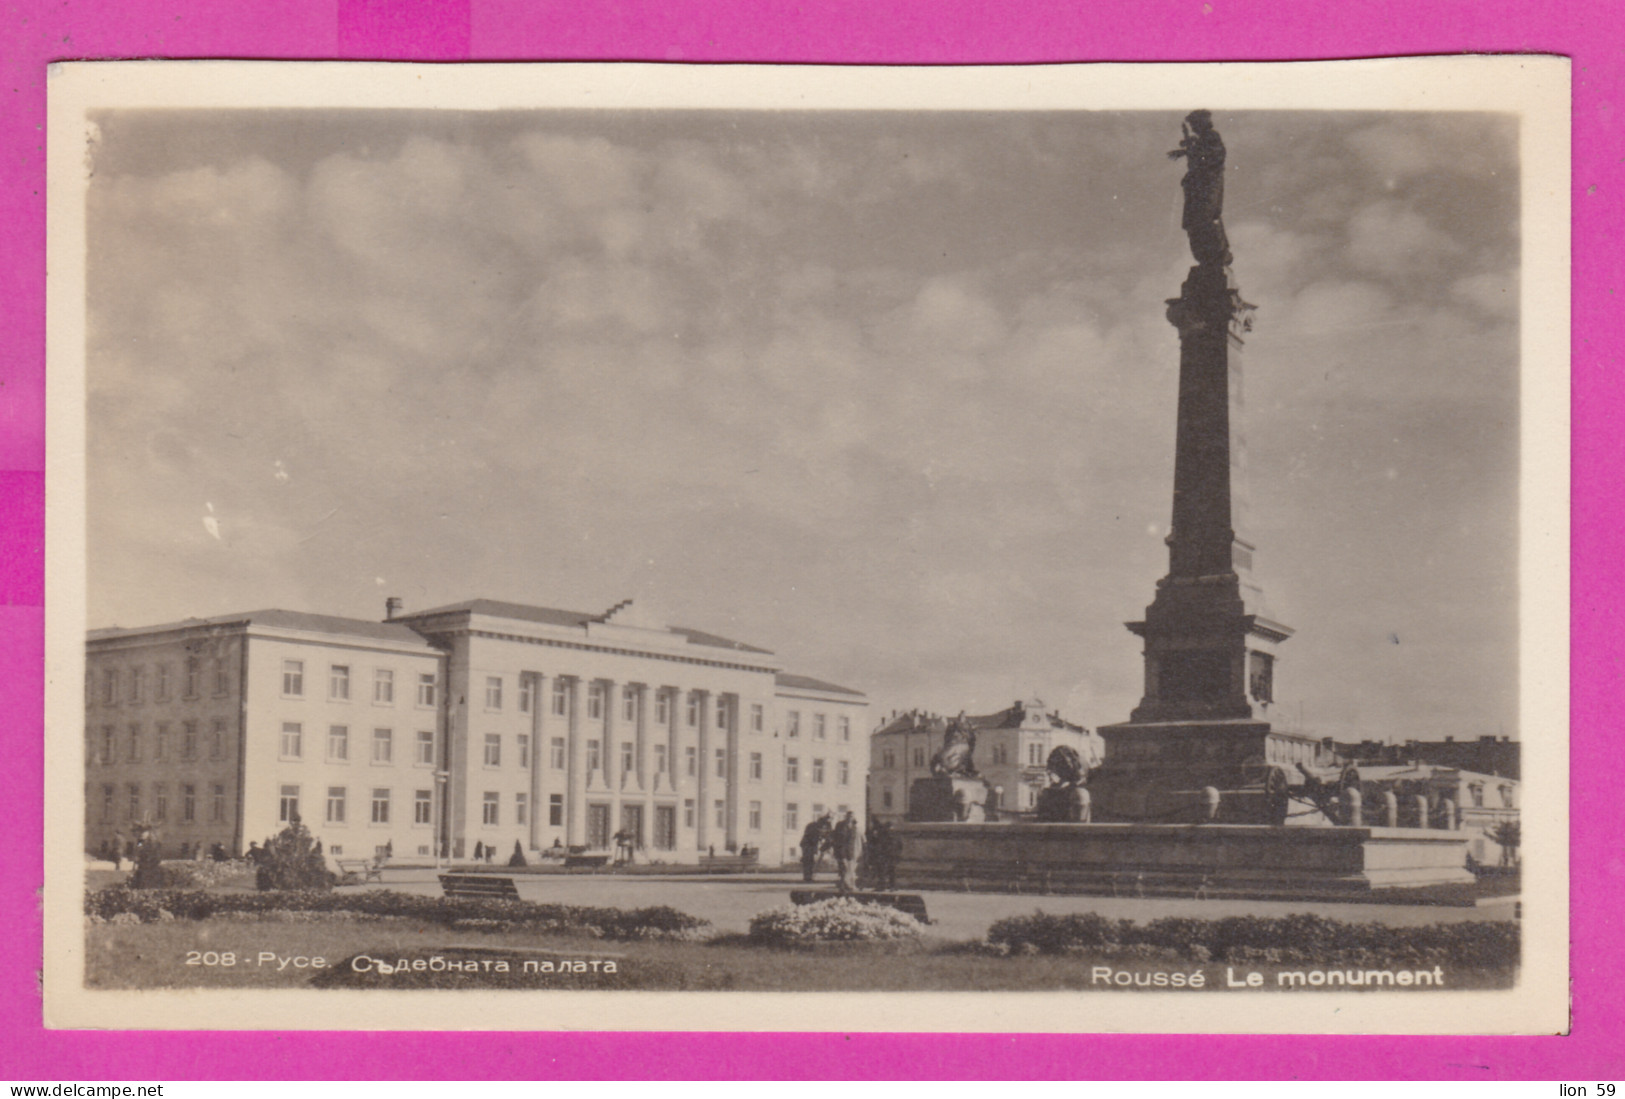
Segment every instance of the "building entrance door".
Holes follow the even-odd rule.
[[[587,809],[587,827],[586,844],[589,849],[600,850],[609,848],[611,843],[610,806],[606,804],[588,804]]]
[[[630,833],[633,838],[634,847],[640,849],[644,847],[645,843],[643,806],[636,804],[622,804],[621,828],[623,832]]]
[[[655,806],[654,825],[654,847],[660,850],[673,851],[676,846],[676,807],[671,805]]]

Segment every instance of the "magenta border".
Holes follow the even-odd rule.
[[[1101,0],[1049,4],[1020,0],[589,0],[543,5],[528,0],[285,0],[265,5],[224,0],[19,0],[4,11],[0,121],[0,356],[0,709],[11,744],[0,777],[0,803],[9,807],[0,906],[0,1077],[18,1081],[231,1079],[642,1078],[1151,1078],[1618,1079],[1625,1061],[1620,910],[1625,897],[1625,863],[1613,838],[1625,833],[1608,713],[1618,708],[1625,633],[1617,560],[1623,539],[1617,489],[1625,464],[1617,433],[1625,402],[1619,381],[1625,215],[1620,199],[1625,20],[1612,0],[1366,0],[1308,5],[1260,0]],[[1547,52],[1574,58],[1573,585],[1572,820],[1586,824],[1573,832],[1573,1034],[1559,1038],[1412,1038],[581,1034],[109,1033],[43,1031],[36,979],[41,957],[41,737],[45,64],[55,60],[145,57],[451,60],[612,60],[924,64],[1305,59],[1461,52]]]

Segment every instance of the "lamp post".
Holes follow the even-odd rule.
[[[438,811],[438,821],[434,855],[436,870],[440,869],[449,843],[449,812],[447,800],[447,791],[450,774],[445,770],[436,770],[434,774]]]

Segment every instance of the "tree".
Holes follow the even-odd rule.
[[[1486,835],[1501,847],[1500,865],[1504,866],[1515,865],[1518,861],[1517,853],[1521,843],[1521,823],[1516,820],[1506,820],[1497,823],[1487,831]]]
[[[320,844],[295,813],[284,830],[264,845],[256,874],[257,888],[261,890],[330,890],[337,879],[327,868]]]
[[[514,850],[507,863],[508,867],[526,867],[528,864],[521,845],[520,841],[515,840]]]
[[[150,828],[143,828],[139,836],[136,858],[136,865],[129,883],[132,888],[163,888],[165,884],[161,860],[161,845],[155,831]]]

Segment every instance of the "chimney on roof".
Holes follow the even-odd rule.
[[[394,620],[404,607],[402,597],[390,596],[386,598],[386,620]]]

